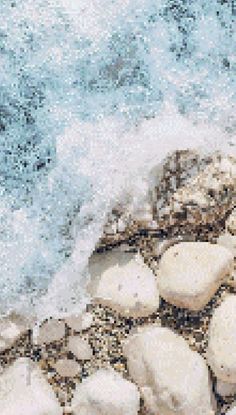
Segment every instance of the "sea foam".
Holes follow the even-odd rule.
[[[148,172],[153,166],[161,163],[168,153],[177,149],[196,148],[209,152],[218,149],[235,154],[235,33],[233,23],[235,11],[231,2],[176,0],[153,1],[149,0],[127,1],[97,0],[86,1],[52,0],[20,0],[16,2],[3,0],[0,6],[0,159],[0,309],[2,313],[15,309],[38,313],[40,317],[50,314],[66,313],[83,306],[88,299],[84,287],[87,277],[86,268],[88,259],[101,235],[106,216],[112,206],[128,192],[137,199],[146,192]]]

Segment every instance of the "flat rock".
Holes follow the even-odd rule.
[[[181,242],[169,248],[163,255],[160,261],[158,275],[158,284],[160,295],[167,301],[176,306],[190,309],[191,310],[201,310],[211,299],[214,294],[222,283],[227,280],[233,269],[233,254],[226,248],[216,244],[211,244],[207,242]]]
[[[34,336],[34,343],[39,345],[48,344],[59,341],[65,336],[65,323],[66,322],[55,319],[50,319],[42,324],[40,327],[35,327]]]
[[[62,415],[63,413],[62,409],[52,389],[37,366],[28,358],[19,358],[15,363],[3,372],[0,376],[0,401],[1,415],[17,415]]]
[[[0,352],[13,346],[14,343],[29,330],[31,321],[24,317],[13,313],[12,314],[6,317],[1,318],[0,321]]]
[[[68,338],[67,350],[69,351],[79,360],[89,360],[93,357],[93,352],[91,347],[88,342],[84,340],[78,336],[72,336]]]
[[[73,397],[71,407],[74,415],[129,415],[137,415],[139,410],[139,405],[140,397],[136,385],[122,378],[120,374],[112,369],[101,369],[84,380],[77,387]]]
[[[159,306],[159,294],[155,276],[151,270],[144,263],[140,255],[116,250],[107,253],[95,254],[90,258],[89,265],[89,271],[91,280],[88,286],[88,290],[92,295],[94,300],[106,306],[109,306],[123,315],[137,317],[147,316],[156,311]]]
[[[228,383],[236,383],[236,317],[236,295],[227,295],[219,307],[215,309],[210,323],[209,332],[209,339],[207,355],[208,362],[218,379]]]
[[[66,324],[74,331],[76,332],[80,332],[88,329],[92,326],[93,322],[93,314],[89,312],[85,312],[77,315],[76,314],[66,317],[65,320]]]
[[[128,369],[131,376],[137,385],[138,385],[146,407],[151,415],[155,415],[159,414],[164,415],[214,415],[211,399],[211,389],[209,381],[208,369],[204,360],[198,353],[191,350],[184,339],[169,329],[152,325],[145,327],[130,335],[124,345],[124,353],[127,359]]]
[[[216,385],[216,389],[217,393],[223,397],[231,396],[236,394],[236,383],[228,383],[224,382],[219,379],[217,379]]]
[[[73,377],[77,376],[80,372],[81,368],[79,364],[74,360],[65,358],[61,358],[63,359],[59,359],[55,364],[54,367],[58,374],[62,377]]]

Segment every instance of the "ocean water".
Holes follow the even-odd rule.
[[[236,9],[233,1],[213,0],[100,0],[1,0],[0,7],[0,313],[6,313],[13,309],[45,316],[78,311],[88,300],[84,287],[87,277],[86,268],[88,259],[100,235],[109,209],[128,192],[138,200],[146,192],[148,170],[161,163],[168,153],[177,149],[198,148],[208,152],[217,149],[235,154],[236,136],[236,34],[235,27]]]

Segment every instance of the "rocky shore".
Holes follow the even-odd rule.
[[[59,320],[49,319],[39,327],[34,325],[34,321],[13,314],[0,320],[0,415],[132,415],[236,415],[236,167],[235,157],[216,154],[206,157],[195,152],[185,151],[171,154],[162,166],[150,172],[148,191],[140,205],[136,206],[131,198],[113,209],[104,228],[104,232],[89,262],[90,280],[87,287],[91,297],[91,302],[84,313]]]

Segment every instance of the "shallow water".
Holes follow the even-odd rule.
[[[33,312],[35,307],[39,316],[77,309],[87,300],[83,287],[86,278],[86,262],[101,233],[106,214],[115,201],[121,199],[126,189],[137,196],[145,192],[145,177],[151,167],[161,162],[168,153],[178,148],[202,148],[207,151],[213,151],[217,148],[235,153],[236,37],[234,28],[236,11],[230,1],[152,0],[110,0],[17,0],[2,0],[0,6],[0,201],[0,312],[6,312],[13,308]]]

